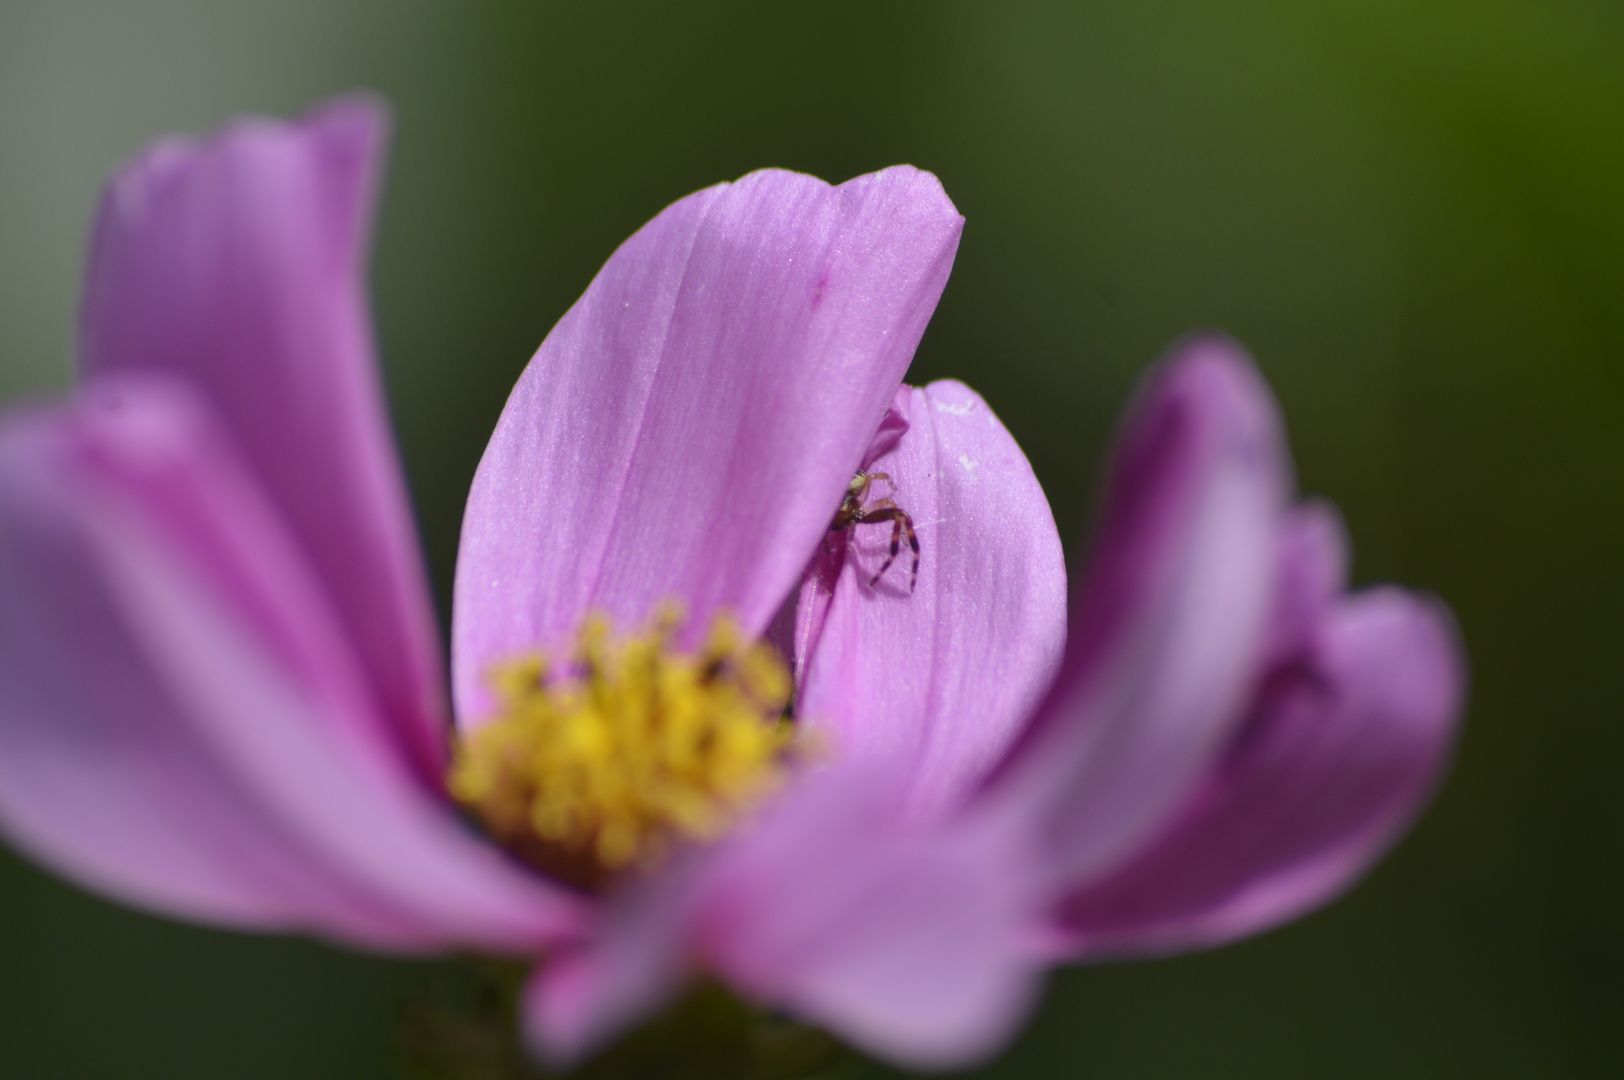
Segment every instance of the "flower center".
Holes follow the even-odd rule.
[[[771,645],[745,642],[735,619],[717,616],[702,647],[695,653],[674,652],[670,641],[682,618],[669,604],[643,634],[617,638],[604,617],[590,617],[580,629],[572,662],[555,668],[539,653],[499,664],[490,673],[500,707],[497,716],[461,741],[449,772],[448,788],[500,841],[549,872],[591,888],[628,865],[652,865],[676,839],[712,840],[775,786],[782,774],[794,727],[782,717],[792,684],[786,666]]]

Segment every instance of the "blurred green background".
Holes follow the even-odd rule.
[[[485,438],[521,365],[616,245],[670,200],[767,164],[806,170],[835,181],[901,161],[934,170],[969,221],[954,274],[910,380],[956,375],[981,390],[1028,450],[1068,539],[1080,537],[1106,436],[1137,372],[1183,331],[1224,327],[1252,348],[1284,403],[1304,489],[1334,498],[1352,524],[1359,580],[1395,579],[1441,592],[1459,613],[1475,667],[1472,708],[1454,776],[1414,835],[1356,891],[1324,912],[1246,944],[1178,960],[1062,971],[1024,1037],[982,1077],[1614,1077],[1624,1075],[1624,618],[1624,9],[1614,0],[1425,0],[1025,3],[430,3],[425,0],[283,0],[273,3],[0,1],[0,394],[53,394],[70,383],[71,326],[88,215],[102,175],[157,133],[208,128],[239,111],[294,113],[335,90],[373,86],[395,102],[398,129],[372,279],[391,402],[442,601],[448,589],[462,501]],[[219,934],[123,912],[0,854],[0,1074],[8,1078],[387,1077],[394,1010],[435,966],[357,956],[310,943]]]

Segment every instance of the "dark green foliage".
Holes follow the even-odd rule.
[[[398,128],[374,267],[377,322],[394,414],[439,594],[448,596],[463,498],[491,425],[527,357],[616,245],[662,206],[693,189],[769,164],[839,179],[904,160],[936,171],[969,221],[954,275],[911,373],[914,382],[955,375],[982,392],[1030,454],[1076,562],[1104,440],[1137,372],[1179,333],[1219,325],[1251,346],[1283,402],[1304,489],[1335,499],[1352,525],[1359,581],[1398,579],[1445,595],[1459,615],[1475,664],[1471,714],[1454,775],[1417,829],[1366,883],[1321,914],[1261,939],[1199,957],[1061,972],[1032,1026],[984,1078],[1617,1078],[1624,1064],[1624,392],[1624,11],[1612,0],[1081,0],[1074,2],[516,2],[3,0],[0,10],[0,392],[65,385],[80,254],[96,184],[115,161],[161,130],[201,130],[244,108],[289,113],[342,88],[376,86],[396,103]],[[0,1075],[9,1080],[386,1078],[400,1003],[453,976],[444,964],[384,961],[314,945],[185,928],[94,901],[7,856],[0,859]]]

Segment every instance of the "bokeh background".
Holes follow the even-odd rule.
[[[467,482],[510,385],[540,340],[618,243],[675,197],[765,165],[796,167],[836,181],[900,161],[934,170],[969,221],[954,274],[910,379],[958,376],[981,390],[1027,449],[1077,559],[1104,440],[1140,369],[1190,328],[1222,326],[1251,347],[1285,405],[1303,488],[1335,499],[1352,525],[1359,581],[1394,579],[1441,592],[1457,610],[1475,665],[1471,712],[1453,778],[1409,840],[1349,897],[1298,924],[1210,955],[1060,972],[1039,1015],[986,1077],[1612,1077],[1624,1075],[1624,513],[1624,8],[1614,0],[1114,0],[1091,3],[432,3],[427,0],[285,0],[251,3],[0,0],[0,394],[52,395],[71,383],[72,323],[88,215],[102,175],[156,133],[206,129],[243,110],[291,114],[337,90],[374,87],[394,101],[398,125],[372,280],[391,405],[443,604]],[[0,1074],[8,1078],[388,1078],[395,1009],[437,969],[294,941],[218,934],[137,915],[93,899],[0,852]]]

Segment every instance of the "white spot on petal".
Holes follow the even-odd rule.
[[[963,404],[954,404],[939,400],[934,400],[933,404],[938,411],[960,416],[969,414],[974,408],[974,402],[967,402]]]
[[[966,455],[960,455],[958,461],[967,473],[974,474],[974,470],[979,466],[979,462],[971,459]]]

